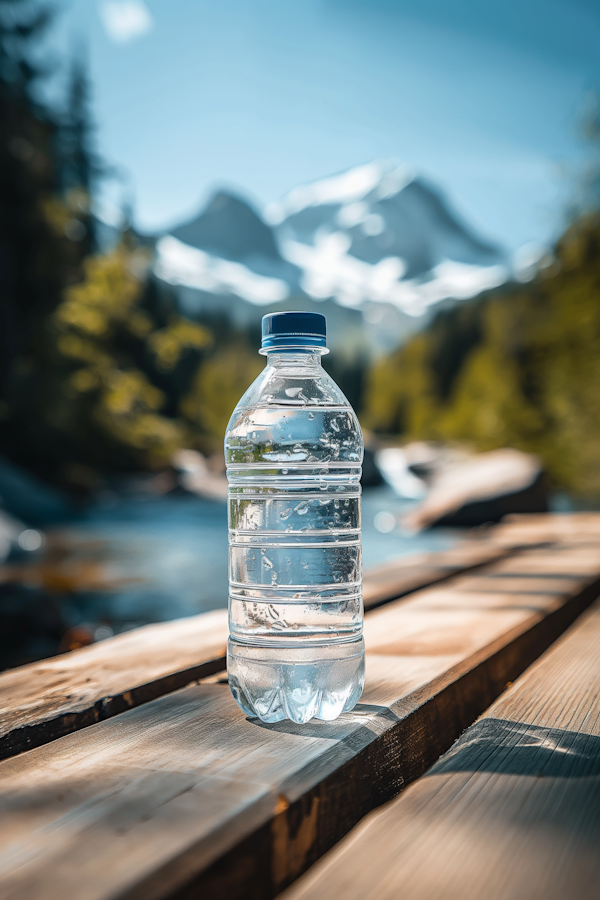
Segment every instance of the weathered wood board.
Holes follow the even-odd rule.
[[[0,676],[0,759],[45,743],[179,688],[224,667],[228,626],[226,610],[217,610],[194,617],[143,627],[80,650],[4,672]]]
[[[505,517],[500,524],[491,529],[488,537],[500,546],[513,547],[549,543],[558,541],[564,544],[571,542],[583,543],[600,541],[600,514],[596,512],[581,512],[566,514],[515,514]]]
[[[512,548],[490,541],[476,540],[464,540],[447,551],[419,554],[385,563],[366,571],[363,584],[363,596],[365,611],[422,588],[445,581],[460,572],[467,572],[493,562],[510,554]]]
[[[224,668],[227,636],[227,615],[225,609],[162,624],[147,626],[89,647],[0,674],[0,759],[30,749],[163,695]],[[477,567],[506,555],[506,549],[483,542],[466,541],[447,551],[410,557],[372,569],[365,573],[364,587],[365,605],[370,608],[430,584],[443,581],[459,571]]]
[[[225,683],[199,683],[0,763],[0,896],[9,900],[99,900],[209,897],[230,899],[273,897],[321,856],[370,810],[394,796],[401,788],[423,773],[525,667],[538,657],[600,591],[600,559],[593,568],[588,556],[574,548],[561,552],[560,575],[548,593],[546,576],[528,578],[529,591],[505,591],[501,587],[527,570],[524,557],[497,563],[504,570],[486,592],[471,590],[468,576],[382,607],[368,615],[365,629],[368,652],[366,690],[356,710],[333,723],[263,725],[249,720],[236,708]],[[549,566],[558,550],[547,550]]]
[[[600,894],[600,604],[596,604],[473,725],[425,776],[380,812],[369,817],[281,898],[287,900],[317,900],[341,896],[347,900],[482,900],[566,900],[596,900]]]

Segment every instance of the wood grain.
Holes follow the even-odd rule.
[[[4,672],[0,676],[0,759],[30,749],[139,705],[224,668],[228,627],[226,609],[208,613],[167,623],[146,626],[80,650]]]
[[[596,604],[489,709],[424,776],[384,810],[371,816],[281,898],[298,900],[343,897],[347,900],[442,900],[565,900],[596,900],[600,892],[600,604]]]
[[[372,567],[365,572],[363,583],[363,597],[365,610],[369,610],[422,588],[448,580],[460,572],[468,572],[507,556],[514,551],[508,546],[501,545],[488,540],[465,540],[448,550],[434,553],[417,554]]]
[[[245,718],[232,701],[226,683],[197,683],[0,764],[0,895],[8,900],[94,900],[180,898],[271,898],[302,873],[370,811],[423,773],[475,718],[566,628],[600,590],[600,559],[592,572],[588,558],[575,549],[562,553],[559,589],[544,593],[544,576],[534,592],[471,591],[468,578],[424,591],[371,612],[365,624],[368,682],[359,707],[333,723],[263,725]],[[515,578],[527,567],[523,557],[515,557]],[[513,576],[503,560],[503,573],[491,586]],[[556,551],[548,551],[549,566]],[[538,575],[527,582],[535,587]]]
[[[0,760],[27,750],[156,698],[224,668],[228,630],[226,610],[220,610],[168,623],[147,626],[71,653],[0,674]],[[377,567],[365,573],[364,586],[365,606],[371,608],[430,584],[443,581],[460,571],[475,568],[506,555],[507,549],[478,541],[465,541],[448,551],[409,557]]]
[[[500,546],[513,547],[549,543],[560,541],[563,545],[572,542],[598,542],[600,538],[600,515],[596,512],[581,512],[568,514],[514,514],[505,517],[500,524],[490,531],[489,538]]]

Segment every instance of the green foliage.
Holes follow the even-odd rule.
[[[186,436],[184,424],[161,414],[166,395],[151,381],[151,365],[144,372],[135,360],[157,357],[162,368],[172,368],[186,350],[199,344],[203,346],[211,339],[201,327],[182,321],[173,321],[165,329],[157,329],[151,316],[142,308],[143,286],[135,274],[145,253],[141,249],[129,250],[121,244],[111,255],[86,259],[84,280],[68,289],[49,326],[56,348],[56,387],[49,417],[55,428],[63,432],[72,448],[78,447],[78,461],[99,468],[151,468],[168,462],[172,452],[184,443]],[[169,334],[174,332],[178,338],[169,341]]]
[[[242,395],[264,367],[264,360],[242,343],[224,348],[201,364],[195,377],[190,391],[181,402],[181,411],[190,422],[194,423],[210,438],[212,449],[220,449],[231,413]]]
[[[39,44],[53,18],[50,6],[30,0],[0,0],[0,451],[52,478],[56,454],[47,452],[44,429],[40,430],[52,389],[53,344],[48,337],[48,322],[63,299],[64,289],[82,277],[82,262],[90,246],[88,186],[71,177],[67,185],[64,177],[70,156],[75,153],[83,166],[88,148],[70,140],[68,154],[61,136],[71,121],[71,109],[64,116],[40,101],[39,83],[50,73],[40,60]],[[79,137],[84,134],[83,110],[79,107]]]
[[[172,371],[189,349],[202,350],[212,343],[211,333],[204,327],[187,319],[173,315],[165,327],[152,333],[148,340],[148,345],[154,356],[158,368],[167,372]]]
[[[557,244],[555,262],[528,285],[499,290],[438,316],[429,328],[373,367],[368,379],[363,416],[364,424],[377,431],[412,438],[465,441],[483,450],[509,445],[538,453],[544,460],[555,483],[581,495],[600,498],[600,217],[591,214],[578,220]]]
[[[232,408],[264,364],[239,335],[228,344],[216,344],[210,329],[171,312],[153,293],[157,285],[145,275],[152,258],[146,249],[134,246],[127,237],[112,253],[85,259],[82,280],[66,289],[61,302],[43,322],[45,354],[21,374],[21,403],[13,417],[21,451],[20,460],[36,453],[37,468],[54,480],[72,487],[91,487],[100,473],[159,469],[168,464],[175,450],[190,445],[209,452],[220,448]]]
[[[214,349],[211,331],[176,314],[169,293],[146,276],[152,258],[127,235],[114,253],[95,257],[89,196],[102,169],[94,154],[87,73],[81,55],[72,63],[63,110],[41,103],[39,85],[51,72],[40,61],[40,42],[53,18],[50,7],[35,0],[0,0],[0,451],[48,479],[72,486],[91,487],[98,472],[157,467],[168,462],[174,449],[190,443],[202,447],[213,438],[194,417],[186,420],[179,410],[180,399],[188,394],[204,355]]]

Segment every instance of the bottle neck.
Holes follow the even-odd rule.
[[[266,354],[268,366],[289,368],[290,367],[310,367],[321,368],[321,361],[322,351],[312,348],[295,348],[292,350],[268,350]]]

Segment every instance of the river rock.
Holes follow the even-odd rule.
[[[506,448],[476,455],[439,469],[433,477],[428,495],[420,504],[403,517],[403,525],[413,531],[419,531],[435,525],[470,527],[498,521],[509,513],[531,513],[546,512],[548,508],[548,493],[545,473],[538,457],[514,449]]]

